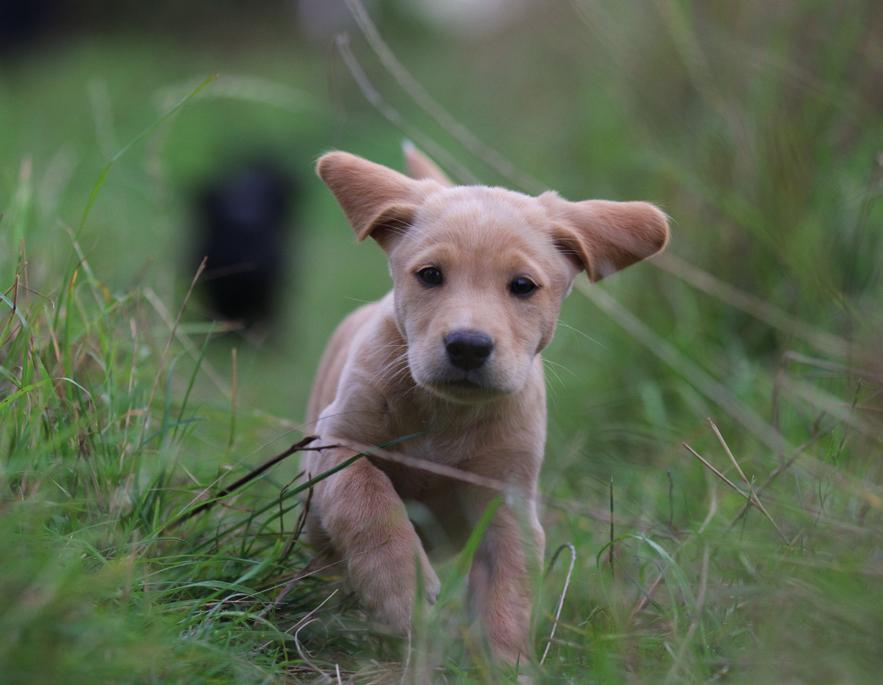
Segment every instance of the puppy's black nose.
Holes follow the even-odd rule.
[[[445,336],[444,341],[449,359],[454,366],[467,371],[479,368],[485,363],[493,351],[494,343],[490,336],[480,331],[472,330],[456,330]]]

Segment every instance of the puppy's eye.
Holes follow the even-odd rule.
[[[526,298],[532,295],[537,290],[539,286],[529,278],[524,276],[520,276],[515,278],[510,282],[509,287],[510,292],[514,295],[521,298]]]
[[[425,267],[416,272],[416,275],[419,281],[426,287],[437,287],[443,284],[443,276],[441,270],[435,267]]]

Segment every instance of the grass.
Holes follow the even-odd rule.
[[[433,100],[427,114],[357,36],[350,49],[369,80],[412,130],[432,138],[481,179],[512,185],[529,174],[573,197],[645,198],[659,202],[674,219],[672,257],[625,272],[602,285],[575,288],[549,353],[550,431],[542,488],[549,560],[564,546],[540,584],[535,645],[540,657],[555,626],[542,668],[522,664],[539,682],[875,682],[882,667],[878,638],[883,631],[881,432],[881,191],[880,12],[872,1],[837,6],[795,1],[775,10],[756,5],[661,3],[648,10],[576,1],[484,41],[458,44],[425,28],[414,33],[407,13],[388,15],[384,38]],[[311,375],[325,340],[342,314],[387,289],[382,254],[352,241],[333,203],[309,172],[318,151],[336,145],[397,166],[400,135],[364,99],[341,60],[320,49],[290,48],[283,30],[263,27],[257,40],[230,54],[219,40],[192,49],[149,35],[64,44],[4,72],[0,79],[0,630],[0,672],[5,682],[175,682],[382,681],[409,664],[413,681],[481,682],[507,679],[463,640],[462,577],[471,550],[441,567],[445,600],[419,617],[410,649],[372,627],[332,574],[302,574],[311,553],[295,536],[300,512],[296,459],[285,460],[206,511],[172,528],[167,525],[299,438]],[[281,151],[306,187],[286,323],[263,348],[205,322],[181,256],[186,190],[242,140]],[[490,148],[505,152],[519,178],[507,182],[508,167],[460,145],[437,102]]]

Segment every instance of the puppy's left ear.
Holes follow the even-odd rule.
[[[660,252],[666,247],[669,239],[669,230],[667,216],[655,205],[645,202],[618,202],[599,200],[572,202],[563,199],[555,193],[545,193],[538,198],[546,205],[553,222],[553,237],[559,246],[577,267],[585,270],[591,281],[596,281]]]

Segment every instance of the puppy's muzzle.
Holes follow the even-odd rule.
[[[491,337],[481,331],[462,329],[447,334],[444,338],[444,342],[448,358],[452,365],[465,371],[471,371],[482,367],[491,355],[494,348],[494,343]]]

